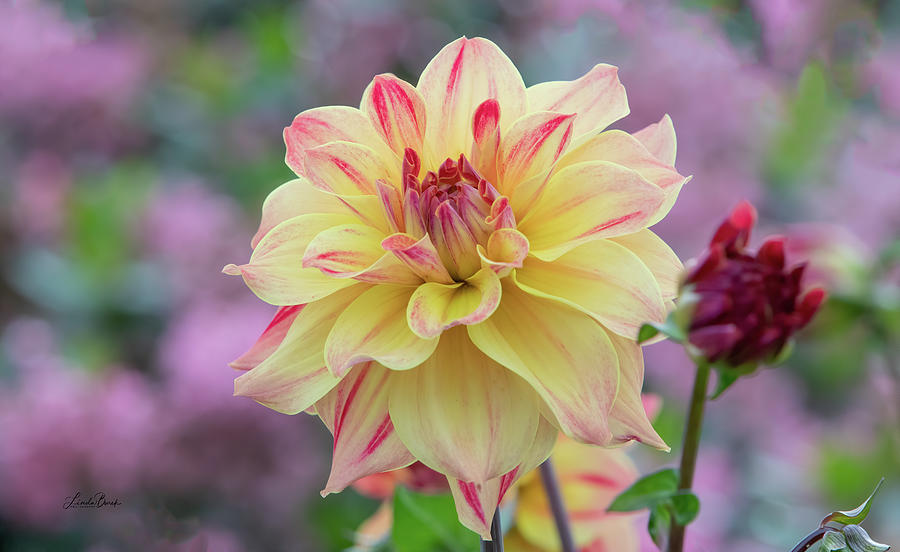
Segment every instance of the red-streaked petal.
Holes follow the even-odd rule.
[[[384,249],[391,252],[414,272],[427,282],[436,282],[451,285],[454,281],[447,271],[428,234],[417,240],[408,234],[397,233],[385,238],[381,244]]]
[[[574,125],[574,135],[579,136],[589,132],[601,130],[630,113],[625,90],[618,78],[618,68],[607,64],[598,64],[582,77],[572,81],[563,81],[545,82],[527,88],[528,107],[529,111],[552,111],[577,114]]]
[[[340,315],[325,344],[325,355],[328,368],[336,375],[343,375],[356,363],[374,360],[394,370],[405,370],[417,366],[430,357],[437,346],[438,339],[423,339],[415,335],[407,325],[405,313],[410,298],[415,288],[403,286],[378,285],[365,292]]]
[[[417,368],[392,374],[389,408],[397,433],[417,459],[432,469],[464,481],[483,482],[502,475],[519,465],[533,445],[540,417],[537,396],[522,379],[487,357],[470,342],[463,328],[457,327],[444,332],[433,355]]]
[[[641,393],[644,376],[644,367],[642,349],[636,342],[621,337],[610,332],[609,337],[617,352],[620,369],[620,381],[617,397],[610,414],[609,426],[612,433],[611,444],[620,444],[634,440],[661,450],[668,451],[669,447],[654,429],[647,413]]]
[[[474,142],[472,148],[471,161],[474,167],[478,170],[482,177],[491,182],[497,182],[496,158],[500,143],[500,109],[499,102],[494,99],[484,100],[477,108],[473,116],[472,130]]]
[[[252,239],[251,246],[255,248],[261,239],[274,227],[288,219],[305,214],[326,213],[347,214],[353,211],[334,195],[322,192],[306,179],[300,178],[284,183],[269,194],[264,201],[262,209],[262,219],[258,230]]]
[[[500,477],[492,479],[482,483],[461,481],[449,476],[448,480],[460,521],[464,526],[489,540],[491,521],[495,511],[506,492],[519,478],[527,474],[549,457],[557,438],[558,429],[541,416],[533,444],[518,466]]]
[[[645,229],[635,233],[611,238],[609,239],[627,248],[636,255],[651,271],[659,284],[664,300],[674,299],[678,294],[679,281],[684,271],[684,266],[678,257],[666,243],[650,230]]]
[[[285,163],[301,177],[307,174],[305,166],[306,151],[310,149],[332,141],[341,141],[354,142],[377,148],[383,143],[364,114],[359,109],[343,106],[330,106],[311,109],[297,115],[290,126],[286,127],[283,134],[286,147]]]
[[[316,403],[316,411],[334,436],[334,445],[331,472],[322,495],[339,492],[361,477],[396,469],[412,464],[416,460],[396,435],[388,410],[389,382],[390,370],[373,362],[356,365],[337,386]]]
[[[674,204],[682,187],[690,179],[679,174],[674,167],[658,159],[634,136],[619,130],[609,130],[587,138],[574,145],[560,160],[558,166],[562,168],[571,165],[593,161],[608,161],[632,169],[644,178],[662,189],[666,194],[666,200],[655,215],[651,224],[659,221],[665,216]]]
[[[376,150],[364,145],[350,142],[334,141],[307,150],[305,164],[309,180],[317,187],[324,191],[347,196],[377,194],[375,180],[382,179],[388,182],[397,182],[398,171],[391,169],[386,160],[377,154]]]
[[[439,205],[431,222],[432,226],[430,234],[435,238],[435,246],[444,264],[452,276],[457,279],[465,279],[472,275],[480,268],[480,264],[476,248],[477,242],[472,232],[448,200]]]
[[[335,278],[351,278],[372,283],[417,284],[422,280],[393,255],[385,252],[381,245],[383,234],[372,227],[356,224],[346,224],[327,229],[319,234],[311,241],[304,254],[302,261],[304,269],[314,267]]]
[[[674,166],[676,161],[677,141],[673,124],[670,116],[666,113],[659,122],[651,124],[633,134],[656,158],[668,165]]]
[[[249,370],[257,366],[274,352],[282,342],[292,324],[305,305],[292,305],[279,307],[270,323],[259,338],[250,349],[229,364],[233,368],[241,370]]]
[[[438,165],[447,157],[455,158],[461,153],[469,153],[473,140],[470,126],[476,108],[488,99],[496,99],[502,107],[500,122],[501,128],[508,128],[512,121],[525,113],[526,105],[524,84],[518,70],[505,54],[491,41],[481,38],[468,39],[463,37],[446,46],[432,59],[422,73],[417,86],[425,101],[428,122],[426,130],[426,149],[431,153],[427,165]]]
[[[502,162],[498,167],[499,177],[498,191],[507,195],[519,183],[540,175],[546,175],[565,150],[571,138],[575,115],[545,111],[528,114],[517,120],[501,138],[500,155]]]
[[[282,342],[273,353],[257,366],[235,379],[234,384],[234,395],[247,396],[264,405],[277,411],[289,414],[295,414],[309,408],[336,385],[341,380],[329,372],[325,365],[323,351],[328,334],[339,314],[365,290],[365,286],[358,286],[332,294],[328,297],[307,305],[294,321]]]
[[[519,289],[509,277],[503,280],[503,298],[499,307],[490,318],[480,324],[467,327],[470,338],[486,354],[528,381],[549,407],[564,432],[580,441],[599,444],[607,443],[611,435],[607,425],[607,417],[615,399],[619,375],[618,361],[615,350],[605,330],[589,316],[561,303],[533,296]]]
[[[532,254],[549,262],[580,244],[591,240],[633,233],[648,226],[666,199],[665,191],[647,181],[636,172],[616,164],[602,161],[567,166],[550,178],[542,195],[518,226],[519,230],[529,238]]]
[[[444,284],[431,282],[420,285],[411,297],[406,314],[409,326],[415,334],[425,339],[436,337],[445,330],[460,324],[466,325],[479,323],[491,315],[500,303],[501,295],[500,281],[496,273],[490,268],[483,268],[470,277],[464,282],[452,284]]]
[[[392,74],[383,74],[375,77],[364,92],[361,106],[362,110],[368,117],[372,125],[385,142],[397,155],[402,156],[406,148],[411,148],[416,151],[421,151],[426,125],[426,112],[424,100],[415,87]]]
[[[637,338],[639,328],[646,322],[663,323],[667,314],[661,291],[653,274],[636,255],[625,247],[609,240],[600,239],[584,243],[551,262],[546,262],[530,257],[516,274],[517,282],[521,288],[535,295],[561,301],[592,316],[607,328],[632,340]]]
[[[355,216],[333,214],[309,214],[295,217],[281,223],[266,234],[254,250],[249,263],[239,266],[231,264],[222,269],[226,274],[242,276],[246,284],[260,299],[274,305],[295,305],[314,301],[355,283],[354,281],[331,278],[315,268],[302,268],[301,260],[308,245],[316,235],[334,226],[355,222]]]

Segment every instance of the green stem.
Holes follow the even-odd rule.
[[[688,416],[683,443],[683,449],[679,473],[679,490],[691,490],[699,447],[704,410],[710,373],[710,365],[701,359],[697,364],[697,370],[690,402]],[[673,521],[669,541],[669,552],[682,552],[684,545],[685,527],[678,524]]]
[[[826,528],[819,528],[808,535],[795,546],[792,552],[804,552],[808,550],[817,542],[823,538],[828,529]]]

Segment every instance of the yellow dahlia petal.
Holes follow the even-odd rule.
[[[350,278],[371,283],[418,284],[422,280],[404,264],[392,254],[387,252],[381,247],[382,233],[374,228],[358,224],[346,224],[330,228],[318,234],[309,244],[302,259],[303,268],[314,267],[335,278]]]
[[[490,268],[483,268],[463,282],[448,284],[429,282],[418,287],[411,297],[406,313],[409,326],[415,334],[425,339],[429,339],[439,335],[445,330],[457,325],[476,324],[484,320],[494,312],[501,300],[501,284],[497,274]]]
[[[640,326],[646,322],[663,322],[667,315],[660,288],[650,269],[642,262],[638,256],[625,247],[609,240],[601,239],[582,244],[551,262],[545,262],[535,258],[528,258],[514,277],[519,287],[532,294],[562,301],[592,316],[612,331],[629,338],[636,339]]]
[[[619,367],[616,352],[607,334],[600,325],[586,314],[558,302],[533,296],[504,279],[502,303],[491,317],[479,324],[467,327],[470,338],[484,353],[522,377],[533,386],[547,404],[565,433],[581,441],[599,444],[606,444],[611,436],[607,423],[607,416],[615,400],[619,377]]]
[[[463,37],[446,46],[432,59],[423,71],[416,87],[425,100],[427,117],[426,147],[431,153],[425,159],[436,166],[446,158],[469,152],[473,141],[471,125],[476,108],[487,99],[496,99],[501,106],[500,121],[501,128],[508,128],[511,123],[525,112],[525,86],[517,69],[505,54],[491,41],[481,38],[470,39]]]
[[[334,436],[334,444],[331,471],[322,495],[339,492],[361,477],[401,468],[416,461],[395,433],[388,410],[389,384],[390,370],[374,362],[368,362],[354,366],[335,388],[316,403],[316,411]]]
[[[374,360],[392,369],[405,370],[417,366],[430,356],[438,344],[438,339],[423,339],[414,334],[407,325],[405,312],[415,287],[387,285],[382,284],[373,287],[361,295],[339,316],[324,345],[327,366],[335,375],[342,376],[356,363]]]
[[[625,166],[635,171],[647,180],[660,187],[666,194],[666,199],[653,218],[651,224],[658,222],[666,215],[673,205],[682,186],[690,179],[679,174],[674,167],[660,160],[654,155],[634,136],[619,130],[610,130],[590,137],[573,146],[559,162],[560,167],[584,162],[602,160]]]
[[[289,414],[295,414],[308,408],[334,387],[341,379],[331,374],[326,367],[323,352],[327,336],[339,314],[361,294],[365,287],[361,285],[334,294],[306,306],[296,318],[281,343],[271,355],[258,365],[234,380],[234,395],[247,396],[272,409]]]
[[[249,263],[241,266],[229,265],[222,270],[229,275],[242,275],[246,284],[260,299],[274,305],[294,305],[311,302],[326,296],[340,289],[353,285],[355,281],[329,277],[316,268],[303,268],[300,263],[307,246],[315,236],[333,226],[355,222],[354,216],[331,214],[306,214],[284,221],[267,233],[254,250]]]
[[[666,113],[659,122],[651,124],[633,134],[657,159],[671,166],[675,165],[677,146],[677,141],[673,124],[670,116]]]
[[[465,482],[448,476],[448,481],[454,500],[458,516],[462,524],[486,539],[490,540],[490,526],[494,513],[505,494],[520,477],[530,472],[548,458],[557,440],[558,429],[541,416],[533,444],[517,467],[501,476],[481,483]]]
[[[294,321],[305,305],[280,306],[270,323],[259,338],[250,349],[229,364],[233,368],[241,370],[249,370],[256,367],[273,353],[283,341]]]
[[[520,464],[533,445],[540,418],[537,397],[527,384],[508,370],[490,359],[470,343],[464,329],[458,327],[445,331],[433,355],[418,367],[392,375],[389,408],[398,435],[419,461],[435,470],[464,481],[483,482],[503,475]]]
[[[398,233],[387,237],[382,242],[382,247],[391,252],[424,280],[428,282],[435,282],[449,284],[454,282],[444,265],[430,238],[427,234],[418,240],[408,234]]]
[[[512,269],[521,267],[529,251],[529,241],[521,232],[511,228],[502,228],[492,232],[485,247],[479,245],[478,252],[483,265],[492,268],[501,277],[508,276]]]
[[[656,432],[644,407],[641,395],[644,373],[642,349],[636,342],[611,333],[609,337],[616,350],[620,367],[620,381],[617,397],[610,414],[609,426],[612,433],[612,441],[608,444],[620,444],[634,440],[667,452],[669,447]]]
[[[653,274],[659,284],[664,300],[670,300],[677,296],[680,276],[684,268],[678,257],[666,243],[650,230],[645,229],[635,233],[610,238],[610,240],[624,246],[637,255]]]
[[[363,94],[361,109],[368,117],[376,131],[390,148],[399,156],[404,155],[405,149],[409,147],[419,152],[422,148],[426,125],[426,110],[424,100],[419,92],[410,84],[392,74],[383,74],[375,77]]]
[[[398,180],[397,170],[391,167],[395,163],[379,155],[376,150],[366,145],[343,141],[334,141],[306,150],[305,165],[308,177],[314,185],[324,191],[331,192],[341,195],[375,195],[377,191],[375,181],[381,179],[391,182]]]
[[[551,261],[580,244],[595,239],[633,233],[647,226],[665,200],[665,193],[660,188],[641,177],[637,172],[613,163],[598,161],[571,165],[559,171],[550,178],[540,198],[520,223],[518,228],[529,238],[532,254],[546,261]]]
[[[548,111],[541,111],[526,115],[517,120],[502,136],[499,156],[503,160],[498,167],[499,178],[498,189],[506,195],[519,183],[540,175],[545,176],[564,152],[571,138],[575,115]]]
[[[286,164],[300,176],[307,176],[305,164],[307,150],[334,141],[354,142],[377,148],[381,145],[386,153],[388,151],[363,112],[355,108],[343,106],[330,106],[311,109],[297,115],[290,126],[286,127],[283,134],[286,147]]]
[[[582,77],[572,81],[545,82],[527,88],[528,111],[553,111],[578,114],[573,127],[575,137],[597,130],[601,130],[630,113],[625,90],[618,78],[618,68],[607,64],[598,64]]]
[[[322,192],[313,186],[309,179],[299,178],[282,184],[268,195],[263,203],[261,223],[257,232],[252,239],[251,246],[255,248],[261,239],[273,228],[286,220],[300,215],[322,213],[349,214],[353,211],[339,199],[333,195]]]
[[[475,110],[472,123],[473,143],[471,156],[473,165],[478,167],[480,174],[490,182],[497,182],[497,155],[500,145],[500,103],[494,99],[488,99],[481,103]]]

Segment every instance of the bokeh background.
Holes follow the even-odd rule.
[[[729,207],[746,197],[760,208],[763,233],[786,232],[796,259],[810,259],[813,279],[827,283],[832,297],[788,364],[740,382],[710,406],[699,463],[698,492],[704,506],[690,537],[692,551],[786,551],[830,510],[856,507],[883,474],[888,479],[865,526],[877,540],[900,546],[900,269],[900,2],[889,0],[700,0],[632,2],[624,0],[315,0],[305,1],[178,0],[0,1],[0,549],[19,551],[211,550],[218,551],[342,550],[352,545],[353,531],[379,504],[350,491],[323,500],[317,495],[327,476],[331,437],[314,417],[281,415],[232,394],[233,372],[225,365],[253,342],[273,312],[235,280],[218,273],[223,264],[247,258],[262,199],[292,174],[283,162],[282,128],[302,109],[329,104],[356,105],[371,76],[390,71],[412,81],[441,46],[461,35],[490,37],[510,55],[528,83],[577,78],[598,61],[618,65],[633,113],[615,126],[634,131],[669,112],[676,124],[680,173],[694,175],[669,217],[656,228],[685,260],[697,254]],[[677,453],[692,368],[677,348],[662,343],[647,349],[647,389],[664,399],[657,427]],[[65,510],[62,503],[75,492],[103,491],[123,503],[114,509]],[[675,457],[634,448],[630,454],[644,471],[676,461]]]

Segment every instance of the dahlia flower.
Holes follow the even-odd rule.
[[[757,216],[755,208],[745,201],[737,205],[715,233],[708,248],[687,275],[684,285],[690,289],[694,297],[689,307],[691,311],[688,339],[706,360],[734,367],[772,361],[779,355],[794,334],[809,323],[825,298],[823,288],[803,289],[802,280],[806,263],[785,267],[785,237],[771,235],[754,254],[746,249]]]
[[[358,478],[408,465],[417,460],[447,477],[463,523],[487,538],[492,513],[510,483],[548,457],[559,429],[575,441],[609,446],[635,440],[665,449],[641,407],[642,353],[635,340],[641,323],[665,319],[682,265],[670,249],[647,228],[665,217],[685,180],[674,168],[676,137],[668,116],[633,135],[604,128],[628,114],[627,100],[615,67],[600,64],[575,81],[542,83],[526,88],[515,66],[495,44],[482,38],[461,38],[444,47],[425,68],[416,86],[389,74],[377,75],[363,94],[361,107],[323,107],[301,112],[285,130],[286,162],[299,177],[276,189],[267,197],[249,263],[225,266],[263,300],[281,308],[258,342],[231,366],[248,371],[235,379],[235,392],[283,413],[316,413],[334,434],[333,466],[322,495],[342,490]]]

